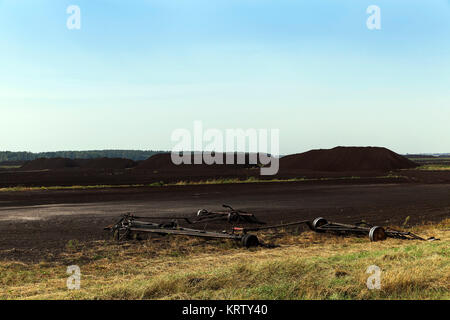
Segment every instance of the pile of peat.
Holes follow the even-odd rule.
[[[120,158],[106,158],[84,159],[55,158],[54,158],[41,158],[26,162],[21,168],[21,170],[57,170],[74,168],[91,169],[124,169],[133,167],[137,164],[133,160]]]
[[[416,163],[386,148],[378,147],[336,147],[332,149],[324,149],[312,150],[304,153],[289,155],[280,159],[280,166],[281,170],[298,171],[341,172],[388,171],[402,169],[410,169],[418,166]]]

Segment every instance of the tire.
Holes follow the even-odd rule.
[[[386,236],[384,228],[377,226],[375,226],[371,228],[369,232],[369,237],[370,241],[374,242],[378,241],[382,241],[386,239]]]
[[[314,231],[321,233],[326,231],[323,230],[317,229],[324,225],[328,224],[328,221],[325,219],[321,217],[319,217],[315,219],[312,224]]]
[[[242,246],[248,248],[252,247],[256,247],[259,245],[259,241],[256,235],[250,234],[245,234],[241,239]]]

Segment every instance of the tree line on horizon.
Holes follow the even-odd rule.
[[[32,152],[22,152],[0,151],[0,162],[29,161],[41,158],[58,158],[81,159],[110,158],[124,158],[136,161],[146,160],[147,159],[155,154],[168,152],[169,151],[153,150],[88,150],[86,151],[67,151],[45,152],[34,153]],[[431,154],[407,154],[404,156],[413,158],[416,157],[422,157],[431,156]],[[434,157],[450,157],[449,153],[444,154],[435,154]]]
[[[81,159],[108,158],[124,158],[138,161],[147,159],[155,154],[166,151],[146,150],[148,151],[140,150],[90,150],[88,151],[67,151],[45,152],[34,153],[32,152],[22,152],[0,151],[0,162],[13,161],[28,161],[40,158],[60,158]]]

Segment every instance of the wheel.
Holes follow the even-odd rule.
[[[199,211],[198,209],[197,216],[201,217],[199,216],[204,216],[208,214],[208,211],[205,209],[200,209]]]
[[[312,224],[314,231],[319,232],[324,232],[324,230],[317,229],[324,225],[328,224],[328,221],[325,219],[321,217],[319,217],[315,219]]]
[[[386,239],[386,236],[384,228],[377,226],[375,226],[371,228],[369,232],[369,237],[370,241],[374,242],[377,241],[381,241]]]
[[[246,234],[242,237],[241,241],[242,245],[247,248],[259,246],[259,241],[256,235],[250,234]]]

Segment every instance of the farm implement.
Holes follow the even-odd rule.
[[[366,222],[359,222],[354,225],[332,222],[328,222],[325,218],[319,217],[314,220],[311,225],[311,229],[318,233],[322,233],[326,232],[333,233],[340,235],[367,235],[372,242],[385,240],[388,238],[393,238],[407,240],[424,240],[432,241],[437,239],[433,237],[425,239],[410,232],[404,232],[392,229],[393,228],[385,228],[372,225]]]
[[[195,218],[162,216],[138,217],[130,214],[126,214],[114,225],[104,229],[109,230],[113,233],[113,237],[117,240],[139,238],[139,234],[150,233],[164,235],[170,234],[200,237],[205,238],[228,239],[239,241],[245,247],[253,247],[258,245],[259,241],[256,235],[244,233],[227,232],[209,231],[184,227],[180,226],[178,221],[182,220],[189,224],[204,223],[215,221],[226,221],[232,224],[242,222],[253,224],[265,224],[258,220],[254,215],[240,210],[236,210],[227,205],[222,205],[229,210],[227,211],[211,212],[204,209],[198,211]],[[153,220],[171,220],[170,222],[162,223],[158,223],[150,222]]]
[[[373,225],[365,222],[360,222],[353,225],[334,222],[329,222],[325,219],[321,217],[314,219],[313,221],[305,220],[268,226],[263,222],[257,219],[254,215],[244,211],[236,210],[230,206],[222,205],[228,211],[210,211],[203,209],[198,211],[196,217],[192,218],[171,216],[156,216],[140,217],[129,214],[123,215],[117,223],[104,229],[111,232],[114,238],[119,241],[134,239],[139,239],[141,234],[176,235],[180,235],[214,239],[227,239],[240,242],[242,246],[247,248],[257,246],[262,244],[253,232],[268,230],[285,229],[302,225],[306,225],[312,230],[318,233],[332,233],[338,235],[368,236],[371,242],[386,240],[384,239],[391,238],[409,240],[439,240],[433,237],[425,239],[410,232],[405,232]],[[183,221],[187,224],[192,225],[200,223],[206,223],[214,221],[223,221],[233,225],[240,223],[253,224],[260,225],[256,227],[239,227],[233,226],[230,231],[210,231],[180,226],[179,221]],[[166,221],[162,223],[156,223],[155,220]]]
[[[253,247],[259,245],[259,240],[255,235],[243,233],[239,234],[224,231],[220,232],[216,231],[210,231],[188,228],[179,226],[177,221],[175,219],[169,223],[162,223],[160,224],[147,221],[149,217],[137,217],[132,215],[126,214],[113,226],[104,229],[111,230],[115,239],[119,241],[126,239],[139,239],[139,234],[150,233],[164,235],[172,234],[175,235],[181,235],[215,239],[227,239],[240,241],[243,246],[248,247]]]

